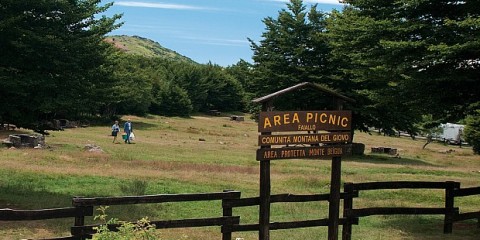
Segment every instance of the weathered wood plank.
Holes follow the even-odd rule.
[[[383,207],[378,207],[374,208],[369,208],[355,209],[347,210],[349,216],[358,217],[370,216],[375,215],[414,215],[427,214],[425,215],[445,214],[447,210],[444,208],[419,208],[397,207],[393,208]]]
[[[452,192],[454,192],[454,196],[457,197],[465,196],[480,195],[480,187],[473,187],[471,188],[467,188],[457,189]]]
[[[50,209],[30,210],[22,210],[4,209],[0,209],[0,220],[7,221],[16,221],[39,220],[74,217],[81,216],[93,216],[93,207],[80,208],[70,207],[64,208],[54,208]]]
[[[83,198],[73,198],[73,206],[88,206],[111,205],[137,204],[148,203],[153,203],[176,202],[197,201],[216,200],[220,200],[229,198],[233,198],[241,193],[237,191],[233,191],[231,192],[205,193],[187,194],[164,194],[156,195],[134,196],[112,197]]]
[[[253,197],[251,198],[233,199],[225,200],[225,202],[223,204],[224,207],[239,207],[258,206],[260,203],[260,198],[258,197]]]
[[[392,182],[378,182],[358,183],[354,183],[353,186],[354,190],[368,190],[399,189],[403,188],[418,189],[428,188],[429,189],[445,189],[447,184],[445,183],[447,182],[431,182],[411,181],[396,181]]]
[[[302,202],[323,201],[328,201],[329,197],[329,194],[322,194],[302,195],[292,194],[286,193],[284,194],[279,194],[271,195],[271,203],[290,202]],[[260,202],[259,197],[251,197],[253,198],[248,198],[236,199],[226,200],[224,204],[225,207],[240,207],[257,206]],[[345,199],[346,194],[341,192],[341,199]],[[358,191],[357,195],[353,197],[358,197]]]

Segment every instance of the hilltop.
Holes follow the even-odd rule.
[[[195,63],[193,60],[174,51],[164,47],[159,44],[159,43],[149,39],[137,36],[117,35],[109,36],[104,41],[111,43],[116,47],[127,53],[139,55],[147,57],[158,57],[172,60],[188,62]]]

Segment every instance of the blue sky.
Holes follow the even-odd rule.
[[[241,59],[251,62],[252,52],[247,37],[258,42],[261,38],[261,34],[266,30],[262,20],[267,17],[277,18],[279,10],[286,8],[287,0],[115,0],[113,6],[104,14],[124,13],[123,19],[124,25],[109,35],[135,35],[148,38],[159,43],[163,46],[190,58],[199,63],[205,63],[210,62],[223,66],[235,64]],[[318,4],[318,9],[329,13],[334,8],[341,9],[342,5],[336,0],[303,0],[308,7],[312,4]],[[112,1],[104,0],[103,3]]]

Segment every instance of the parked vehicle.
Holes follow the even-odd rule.
[[[443,131],[440,136],[436,136],[437,139],[442,141],[448,144],[453,144],[458,145],[465,144],[465,140],[463,139],[463,135],[464,127],[466,126],[459,124],[447,123],[445,124],[441,124],[441,129],[442,127]]]

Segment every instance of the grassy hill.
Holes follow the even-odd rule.
[[[130,54],[134,54],[143,56],[148,57],[158,57],[172,60],[189,62],[194,63],[194,61],[189,58],[169,49],[162,46],[157,42],[153,41],[149,39],[137,36],[116,35],[112,36],[108,36],[106,39],[107,42],[114,44],[114,46]]]
[[[199,115],[189,118],[151,116],[145,117],[125,116],[133,121],[136,137],[135,144],[113,144],[109,126],[96,126],[53,132],[46,137],[47,149],[0,149],[0,208],[31,209],[66,207],[71,205],[72,196],[121,196],[138,194],[187,193],[217,192],[227,189],[242,191],[242,198],[259,196],[259,162],[254,159],[258,140],[257,123],[246,117],[244,122],[233,122],[226,116],[217,117]],[[433,143],[422,150],[423,141],[396,137],[387,137],[376,134],[356,133],[354,141],[366,144],[366,155],[344,158],[342,166],[342,182],[400,181],[460,181],[463,187],[480,187],[480,156],[472,154],[472,149]],[[404,239],[448,239],[459,240],[478,239],[480,229],[476,227],[476,221],[466,221],[454,225],[453,234],[443,235],[443,215],[422,216],[373,216],[361,218],[359,226],[353,226],[353,239],[399,240]],[[272,194],[286,193],[301,194],[328,193],[330,181],[331,161],[283,160],[273,162],[271,167],[272,185]],[[203,203],[187,202],[185,203],[149,204],[120,207],[114,206],[109,209],[109,217],[117,217],[123,220],[139,218],[146,216],[153,220],[213,217],[221,215],[221,202]],[[391,206],[404,207],[443,207],[444,191],[403,189],[397,190],[378,190],[363,192],[353,203],[358,208]],[[68,235],[73,219],[44,221],[0,222],[0,239],[42,238]],[[277,203],[272,205],[272,221],[308,220],[328,217],[328,203]],[[179,239],[192,240],[219,239],[219,228],[212,228],[159,230],[165,239]],[[318,240],[327,239],[327,227],[309,228],[271,231],[271,240],[284,239],[294,240],[307,239]],[[241,216],[241,224],[258,223],[258,207],[236,208],[233,215]],[[479,211],[480,199],[476,195],[455,202],[463,211]],[[370,148],[377,146],[398,148],[400,158],[379,154],[370,154]],[[258,239],[258,232],[242,232],[234,234],[234,238]],[[102,148],[103,152],[88,152],[83,148],[88,144],[94,144]],[[0,140],[13,131],[0,131]],[[29,131],[19,129],[16,133]]]

